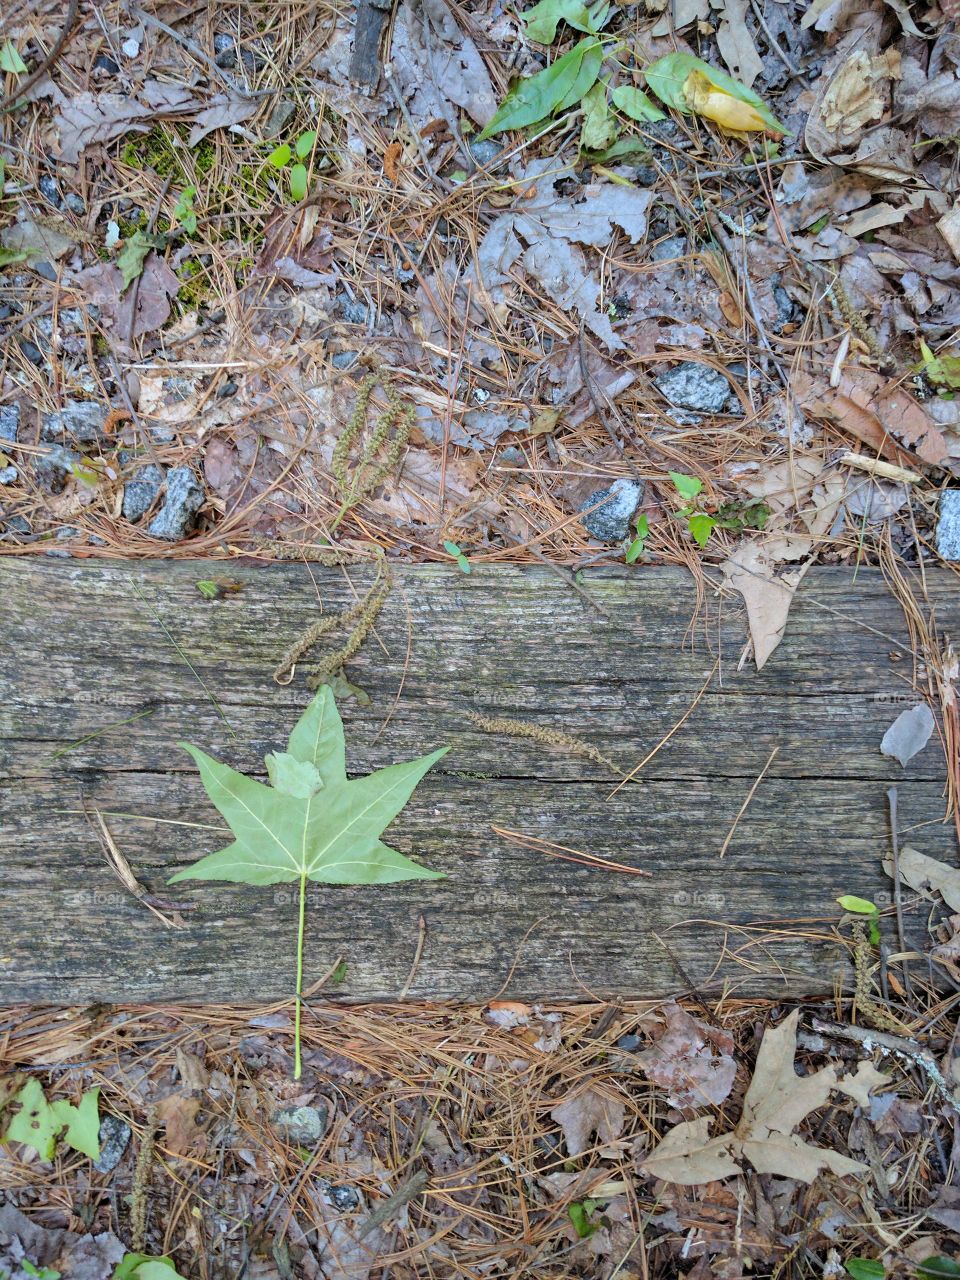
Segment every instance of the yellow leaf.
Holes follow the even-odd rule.
[[[683,92],[688,106],[699,115],[719,125],[725,132],[738,133],[754,131],[764,132],[769,130],[768,124],[754,106],[749,103],[741,101],[712,84],[704,74],[693,70],[684,83]]]

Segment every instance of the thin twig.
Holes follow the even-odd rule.
[[[358,1240],[364,1239],[368,1234],[388,1221],[409,1201],[422,1191],[429,1181],[429,1174],[422,1170],[413,1175],[394,1193],[386,1199],[360,1224],[356,1234]]]
[[[770,767],[779,751],[779,745],[772,750],[766,763],[751,787],[737,814],[731,827],[720,849],[719,858],[723,858],[728,848],[733,836],[742,817],[753,798],[758,788],[760,783]]]

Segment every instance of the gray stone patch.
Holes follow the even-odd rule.
[[[960,489],[946,489],[941,494],[939,508],[939,517],[936,530],[936,540],[937,552],[942,559],[950,561],[960,561]]]
[[[191,468],[186,465],[169,469],[166,478],[166,495],[163,507],[151,521],[147,529],[149,536],[166,541],[178,541],[185,537],[192,527],[195,514],[203,503],[204,491]]]
[[[20,417],[20,408],[19,404],[0,406],[0,453],[7,452],[3,447],[4,443],[16,444]],[[16,467],[10,465],[0,469],[0,484],[4,485],[12,483],[17,479],[18,473]]]
[[[73,441],[86,444],[97,442],[102,439],[104,427],[110,406],[95,401],[69,401],[61,410],[41,415],[40,438],[46,442],[58,442],[65,432]]]
[[[100,1153],[98,1157],[93,1163],[93,1167],[100,1173],[110,1173],[117,1167],[129,1143],[131,1135],[131,1128],[123,1119],[107,1113],[102,1119],[99,1131]]]
[[[654,261],[668,260],[683,257],[687,251],[687,238],[681,235],[668,238],[653,246],[650,251],[650,258]]]
[[[164,479],[162,470],[155,464],[149,464],[138,469],[124,485],[122,512],[125,519],[135,522],[141,519],[154,503],[160,492]]]
[[[588,514],[583,515],[582,523],[592,537],[605,542],[614,543],[622,541],[629,533],[631,519],[641,500],[643,492],[642,484],[622,477],[609,487],[595,491],[580,509],[582,513],[599,503],[605,504]]]
[[[668,369],[653,379],[654,383],[670,403],[678,408],[713,414],[725,412],[731,395],[731,388],[726,376],[709,366],[688,360]]]
[[[321,1141],[326,1132],[328,1120],[328,1112],[326,1106],[322,1105],[316,1107],[304,1105],[296,1107],[292,1106],[279,1109],[273,1114],[272,1125],[289,1144],[296,1146],[315,1146]]]

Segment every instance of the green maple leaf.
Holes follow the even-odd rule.
[[[11,1119],[3,1138],[28,1145],[36,1150],[41,1159],[52,1160],[58,1134],[66,1128],[64,1139],[68,1145],[95,1160],[99,1154],[99,1088],[88,1090],[82,1097],[78,1107],[65,1100],[49,1103],[38,1080],[32,1077],[10,1101],[19,1104],[20,1109]]]
[[[289,736],[287,751],[270,754],[265,760],[271,786],[247,777],[189,744],[181,744],[197,763],[206,792],[226,820],[236,840],[173,876],[170,883],[188,880],[218,880],[257,885],[300,882],[300,912],[297,961],[296,1079],[300,1073],[299,1017],[302,986],[304,905],[306,881],[343,885],[385,884],[414,879],[440,879],[442,874],[427,869],[379,840],[383,831],[404,807],[421,778],[449,749],[443,748],[423,757],[351,780],[346,777],[344,729],[330,687],[323,685]]]

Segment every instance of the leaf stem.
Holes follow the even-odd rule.
[[[302,1003],[305,918],[305,900],[307,873],[305,868],[301,873],[300,882],[297,949],[296,999],[295,1020],[295,1059],[294,1080],[300,1080],[302,1072],[301,1049],[301,1015]]]

